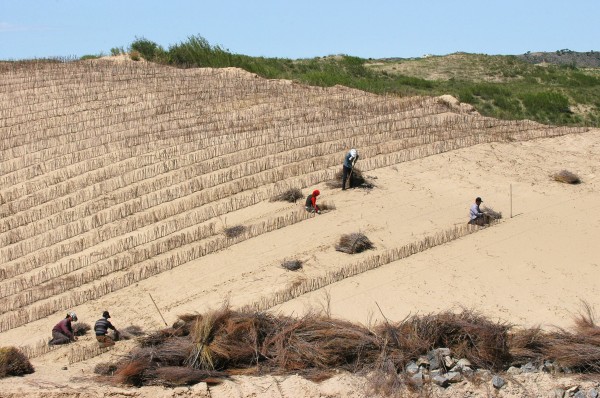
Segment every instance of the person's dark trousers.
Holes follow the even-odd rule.
[[[342,189],[346,189],[346,182],[352,170],[352,169],[344,165],[343,167],[342,182]],[[352,187],[352,182],[350,177],[349,186],[351,189]]]
[[[52,340],[50,340],[49,344],[52,345],[58,345],[67,344],[71,342],[71,340],[69,337],[62,333],[57,331],[53,331],[52,334]]]

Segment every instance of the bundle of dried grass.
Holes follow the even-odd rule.
[[[355,166],[347,182],[347,186],[362,188],[373,188],[374,184],[366,179],[362,172],[357,168]],[[342,184],[343,170],[339,170],[335,175],[334,179],[327,182],[326,184],[329,188],[336,189],[342,189]]]
[[[107,362],[101,362],[103,363],[98,363],[94,368],[94,373],[103,376],[113,376],[116,371],[118,367],[116,364]]]
[[[366,250],[373,249],[374,247],[373,243],[362,233],[353,233],[349,234],[341,235],[339,242],[335,247],[335,250],[350,254],[360,253]]]
[[[91,328],[89,324],[81,322],[76,322],[78,323],[73,323],[72,326],[73,332],[75,336],[82,336],[86,334]]]
[[[200,382],[204,382],[210,385],[220,384],[224,378],[230,377],[226,373],[217,371],[210,371],[178,366],[166,366],[164,367],[158,367],[151,370],[146,373],[146,377],[149,381],[146,385],[158,385],[170,387],[176,387],[196,384]]]
[[[387,325],[376,328],[376,333],[384,337],[391,352],[390,357],[400,369],[408,359],[416,359],[430,350],[437,347],[448,347],[456,357],[469,359],[477,367],[500,370],[510,359],[508,344],[508,332],[510,325],[492,322],[475,311],[464,309],[459,313],[445,312],[438,314],[410,317],[395,325]]]
[[[22,375],[34,373],[34,368],[27,357],[18,349],[14,347],[2,347],[0,350],[0,378],[11,376],[22,376]]]
[[[292,203],[296,203],[297,200],[302,198],[304,197],[301,190],[298,188],[291,188],[286,191],[272,197],[270,201],[284,201]]]
[[[302,268],[302,261],[300,260],[286,260],[282,262],[281,266],[286,269],[291,271],[295,271]]]
[[[357,371],[373,361],[378,357],[380,349],[376,337],[365,328],[349,322],[316,315],[309,314],[300,319],[290,318],[282,318],[279,328],[266,339],[262,348],[262,354],[271,360],[263,366],[273,369],[279,369],[286,372],[311,371],[303,375],[312,379],[320,379],[329,375],[332,369],[339,368],[351,371]]]
[[[325,201],[318,204],[320,210],[323,211],[327,212],[328,211],[336,210],[336,207],[334,203]]]
[[[246,231],[246,227],[242,225],[236,225],[238,226],[229,227],[224,229],[224,234],[229,238],[234,238],[241,235],[242,234]]]
[[[121,329],[119,329],[119,333],[118,338],[120,340],[130,340],[134,338],[142,336],[145,334],[141,327],[133,325],[132,325]]]
[[[492,208],[487,206],[482,206],[481,210],[488,218],[488,222],[486,223],[489,223],[496,220],[502,219],[502,213],[496,211]]]
[[[560,182],[570,184],[577,184],[581,183],[581,179],[575,174],[567,170],[563,170],[557,173],[556,173],[552,176],[554,180]]]

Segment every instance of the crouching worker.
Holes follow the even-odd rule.
[[[320,214],[320,210],[316,202],[317,197],[321,194],[319,190],[314,190],[311,194],[307,196],[305,206],[306,211],[310,213],[315,213]]]
[[[67,316],[54,326],[52,330],[52,338],[48,344],[51,345],[58,345],[67,344],[73,341],[76,341],[77,339],[73,332],[72,325],[72,321],[77,321],[77,315],[73,312],[71,312],[66,315]]]
[[[115,345],[115,340],[118,340],[119,336],[119,332],[117,330],[108,319],[111,317],[108,311],[104,311],[101,319],[97,320],[94,327],[97,341],[98,341],[101,348],[103,348]],[[112,329],[114,332],[114,339],[110,336],[107,335],[109,329]]]
[[[468,223],[472,225],[484,226],[485,224],[489,224],[489,217],[484,213],[480,210],[480,204],[482,203],[482,199],[479,197],[477,197],[474,204],[471,205],[470,210],[470,219]]]

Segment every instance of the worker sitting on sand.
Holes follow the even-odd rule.
[[[114,340],[118,339],[119,335],[118,331],[112,324],[108,319],[111,317],[108,311],[103,311],[102,318],[96,321],[94,329],[95,329],[96,338],[101,348],[112,346],[115,344]],[[115,338],[114,339],[107,335],[109,329],[113,330]]]
[[[77,315],[73,312],[71,312],[66,315],[66,317],[53,327],[52,332],[52,338],[48,344],[51,345],[60,345],[69,343],[77,340],[77,337],[74,335],[72,327],[72,321],[77,321]]]
[[[480,209],[480,205],[482,201],[481,197],[478,197],[475,199],[475,203],[471,205],[470,210],[470,219],[468,223],[468,224],[475,225],[483,226],[484,225],[486,220],[485,217],[485,213],[483,213]]]
[[[346,181],[350,176],[349,187],[352,188],[352,180],[351,176],[354,165],[359,157],[357,150],[353,148],[346,155],[344,159],[343,167],[342,180],[342,190],[346,190]]]
[[[316,202],[317,197],[321,194],[319,190],[314,190],[311,194],[307,196],[305,205],[305,209],[310,213],[315,213],[320,214],[320,210]]]

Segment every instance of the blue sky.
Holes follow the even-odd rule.
[[[459,51],[490,54],[520,54],[530,51],[553,51],[566,48],[577,51],[600,50],[600,0],[503,0],[454,1],[446,0],[342,0],[304,0],[300,1],[252,0],[161,0],[0,0],[0,60],[51,57],[77,57],[90,54],[109,54],[112,47],[128,47],[137,38],[144,37],[164,47],[184,41],[192,35],[200,35],[213,45],[219,45],[235,53],[257,56],[293,58],[306,58],[336,54],[345,54],[367,58],[414,57],[426,54],[443,55]]]

